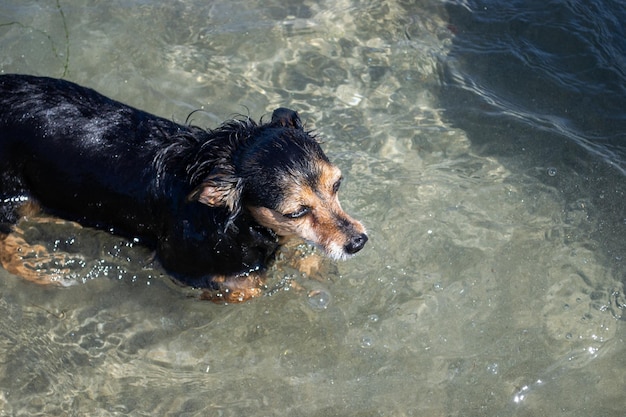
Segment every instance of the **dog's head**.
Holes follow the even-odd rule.
[[[204,182],[196,194],[198,200],[212,206],[227,206],[232,213],[247,210],[258,223],[272,230],[279,236],[298,236],[314,244],[334,259],[343,259],[361,250],[368,239],[363,225],[343,211],[338,200],[338,193],[342,179],[341,171],[329,161],[315,138],[305,131],[297,113],[289,109],[279,108],[273,112],[271,122],[255,127],[250,137],[232,156],[232,172],[215,181]]]

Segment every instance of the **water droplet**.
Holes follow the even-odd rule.
[[[367,336],[362,336],[360,342],[360,346],[363,348],[368,348],[372,347],[374,343],[373,339],[369,336],[365,335]]]
[[[498,364],[496,363],[492,363],[487,366],[487,370],[491,373],[495,375],[499,374],[498,373]]]
[[[371,322],[375,323],[379,321],[379,316],[375,314],[372,314],[368,316],[368,318]]]
[[[321,289],[316,289],[318,290],[313,290],[309,292],[307,301],[309,305],[312,309],[320,311],[327,309],[330,303],[331,299],[330,293],[325,290]]]

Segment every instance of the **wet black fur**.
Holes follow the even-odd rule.
[[[216,275],[233,275],[264,268],[278,246],[275,234],[252,219],[245,208],[251,206],[261,206],[276,209],[284,196],[281,191],[292,170],[315,170],[311,160],[326,158],[315,139],[305,131],[296,112],[288,109],[276,109],[269,123],[258,124],[248,118],[228,121],[213,131],[179,124],[114,101],[92,90],[64,80],[22,75],[2,75],[0,82],[0,223],[14,223],[18,218],[17,209],[25,198],[37,200],[48,213],[139,240],[143,244],[156,249],[158,259],[169,272],[182,282],[196,287],[213,287],[212,278]],[[203,186],[216,190],[220,198],[209,206],[199,201]]]

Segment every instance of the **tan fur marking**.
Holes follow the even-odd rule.
[[[39,215],[41,212],[41,208],[39,204],[35,200],[29,199],[20,206],[18,210],[18,214],[22,217],[30,217]]]
[[[29,281],[43,285],[66,285],[63,278],[70,270],[62,267],[66,258],[60,253],[52,254],[42,245],[37,244],[33,245],[28,244],[22,237],[14,233],[0,236],[0,262],[5,269],[12,274],[19,276]],[[54,268],[49,266],[54,264]]]
[[[236,276],[222,276],[216,277],[212,280],[220,286],[219,290],[213,291],[207,290],[203,291],[200,297],[203,300],[209,300],[218,303],[240,303],[261,296],[263,292],[264,278],[258,273],[251,273],[246,275]]]
[[[24,239],[25,231],[17,224],[9,234],[0,234],[0,264],[10,273],[21,277],[29,281],[42,285],[55,285],[66,286],[71,285],[75,282],[65,279],[70,270],[65,267],[68,261],[77,259],[80,255],[70,255],[64,252],[56,252],[50,253],[46,247],[40,244],[30,244]],[[28,220],[29,222],[42,223],[67,224],[77,228],[83,228],[78,223],[67,221],[54,217],[47,217],[34,217]],[[30,204],[30,201],[19,209],[24,209],[36,215],[38,207],[36,203]]]
[[[298,236],[313,243],[322,249],[331,258],[338,259],[347,257],[344,248],[352,236],[356,233],[366,233],[361,223],[350,217],[341,207],[337,195],[334,191],[334,186],[341,177],[341,172],[337,167],[325,162],[317,162],[320,174],[318,186],[313,188],[306,184],[306,181],[293,181],[291,187],[286,191],[287,195],[282,207],[275,210],[263,207],[248,207],[254,218],[262,225],[271,229],[281,236]],[[290,218],[284,215],[298,211],[303,207],[310,207],[310,213],[298,218]]]

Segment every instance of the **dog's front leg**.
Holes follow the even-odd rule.
[[[218,303],[241,303],[260,296],[263,294],[265,279],[261,273],[255,271],[241,275],[227,276],[218,276],[213,278],[212,281],[218,289],[204,290],[199,298],[205,300],[209,300]]]

